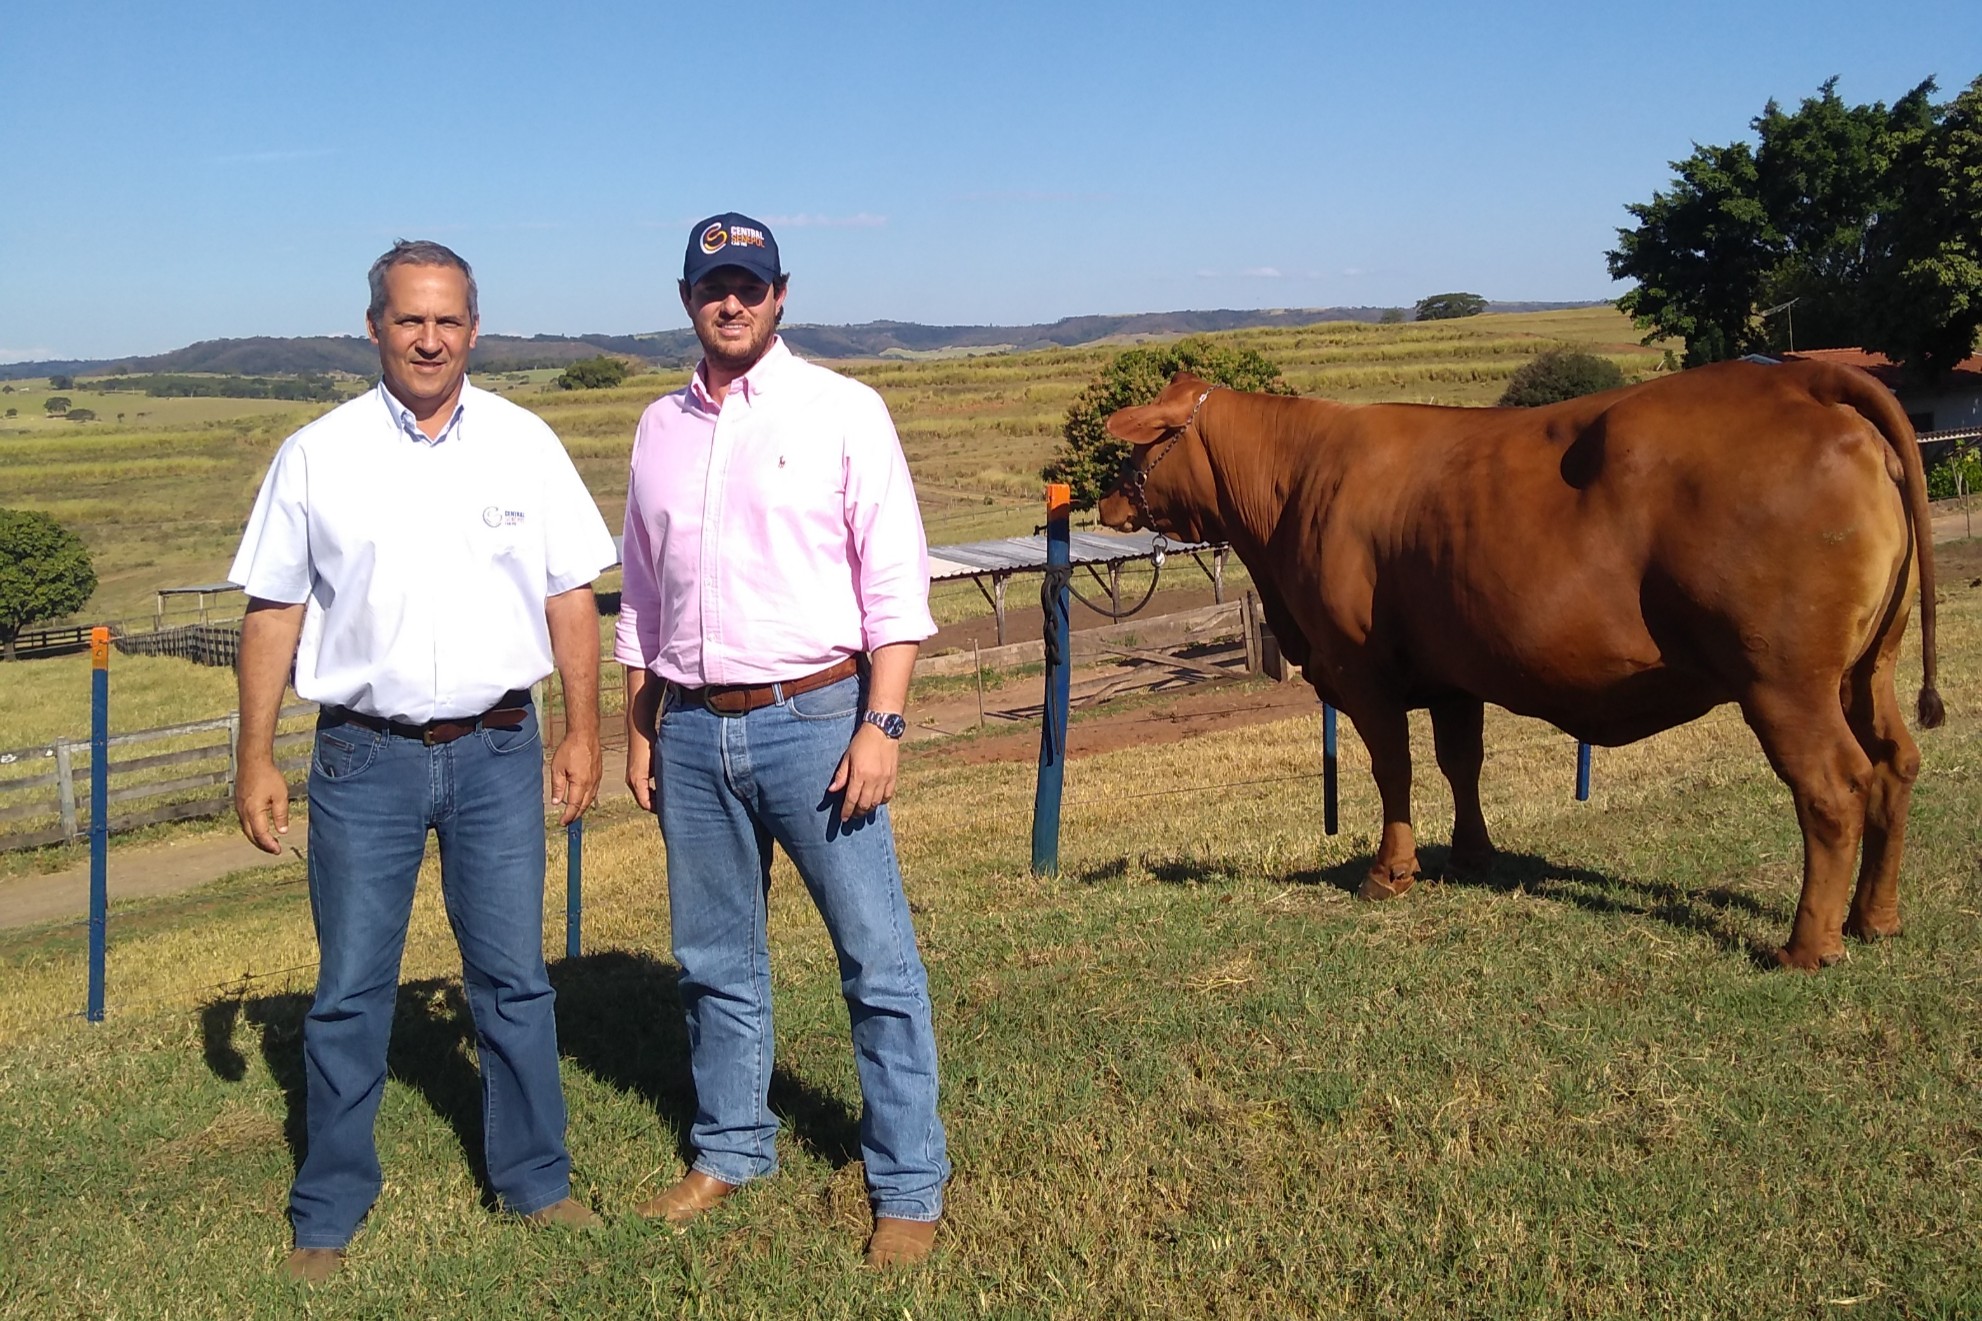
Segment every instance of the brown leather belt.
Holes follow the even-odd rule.
[[[793,696],[814,690],[853,676],[859,672],[858,658],[849,657],[839,663],[796,679],[774,684],[748,685],[712,685],[701,687],[674,686],[676,692],[683,701],[700,705],[715,714],[729,716],[745,714]]]
[[[420,741],[429,746],[449,743],[481,728],[513,729],[520,728],[528,714],[530,695],[525,690],[511,690],[490,709],[478,716],[438,719],[420,724],[392,721],[343,707],[328,708],[324,714],[324,724],[352,723],[373,730]]]

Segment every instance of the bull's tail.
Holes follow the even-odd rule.
[[[1935,728],[1945,723],[1945,707],[1937,689],[1936,600],[1932,526],[1926,477],[1914,428],[1894,395],[1868,374],[1854,369],[1841,369],[1832,377],[1840,383],[1840,401],[1854,408],[1880,431],[1898,460],[1902,471],[1902,493],[1908,514],[1920,579],[1923,685],[1918,698],[1918,717],[1923,728]]]

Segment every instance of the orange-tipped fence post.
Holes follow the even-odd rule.
[[[86,1017],[89,1022],[101,1022],[104,1017],[107,929],[108,739],[108,672],[111,636],[108,627],[96,627],[91,631],[92,699],[90,833],[91,878],[89,920],[89,960]]]
[[[1042,593],[1045,659],[1043,719],[1032,838],[1032,870],[1036,876],[1056,875],[1059,870],[1059,841],[1070,684],[1070,526],[1071,492],[1068,484],[1052,483],[1046,487],[1047,522],[1046,531],[1047,566]]]

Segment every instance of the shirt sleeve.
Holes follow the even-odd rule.
[[[926,539],[908,466],[886,406],[877,393],[863,388],[850,416],[846,441],[846,512],[862,617],[863,644],[869,652],[892,643],[921,642],[937,631],[928,605],[929,573]]]
[[[614,659],[631,668],[650,669],[659,652],[658,622],[660,617],[660,597],[651,540],[638,498],[641,448],[647,430],[644,416],[635,438],[629,469],[628,493],[622,533],[622,580],[621,605],[615,628]]]
[[[279,449],[262,484],[228,577],[251,597],[286,605],[307,602],[313,585],[308,526],[308,463],[303,447],[293,437]]]
[[[610,532],[562,443],[546,425],[545,440],[550,447],[543,473],[544,482],[546,594],[547,598],[589,584],[614,563],[616,557]]]

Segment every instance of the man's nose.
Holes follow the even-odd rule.
[[[437,354],[442,351],[443,345],[437,322],[427,321],[421,324],[415,347],[421,352],[430,355]]]

